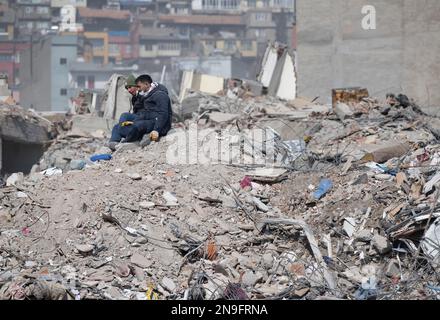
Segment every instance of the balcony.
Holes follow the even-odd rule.
[[[46,21],[51,20],[51,14],[49,13],[37,13],[31,12],[33,13],[23,13],[19,15],[19,18],[22,20],[44,20]]]
[[[61,8],[66,5],[72,5],[75,7],[86,7],[87,5],[87,0],[51,0],[51,5],[52,7]]]
[[[22,5],[45,5],[50,6],[51,4],[51,0],[16,0],[17,4]]]
[[[93,47],[93,56],[106,56],[107,54],[106,49],[105,51],[105,47]]]
[[[180,47],[173,44],[167,45],[169,44],[165,45],[160,45],[144,46],[140,46],[139,51],[139,57],[142,58],[147,58],[168,57],[177,57],[181,56],[182,51]]]

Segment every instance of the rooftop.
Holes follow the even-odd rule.
[[[212,25],[242,25],[246,24],[242,21],[242,15],[193,15],[189,16],[175,15],[159,15],[159,22],[169,22],[179,24],[189,24]]]
[[[69,65],[69,70],[72,72],[104,72],[108,73],[130,71],[135,71],[137,70],[137,66],[133,65],[134,66],[119,65],[110,63],[105,65],[96,63],[89,63],[85,62],[75,61],[76,62],[71,62]]]
[[[78,8],[78,15],[83,18],[102,18],[113,19],[122,20],[129,19],[130,17],[130,11],[126,10],[122,10],[100,9],[94,9],[82,7]]]

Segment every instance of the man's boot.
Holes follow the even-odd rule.
[[[120,142],[114,141],[109,141],[106,145],[107,147],[113,151],[117,150],[116,149],[116,145]]]
[[[150,134],[145,134],[142,139],[140,143],[140,145],[142,148],[148,146],[151,142],[149,135]]]

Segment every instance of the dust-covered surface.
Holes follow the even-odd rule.
[[[5,299],[297,299],[435,299],[438,295],[439,244],[435,222],[438,218],[437,168],[440,162],[440,146],[436,142],[436,126],[415,108],[394,106],[370,99],[352,107],[354,115],[344,120],[315,104],[304,113],[304,108],[286,103],[280,117],[273,109],[261,110],[251,98],[245,113],[233,109],[238,118],[213,121],[209,116],[212,112],[232,112],[224,109],[195,110],[192,118],[177,126],[215,129],[217,140],[229,139],[221,128],[229,134],[245,138],[238,140],[246,145],[251,140],[243,128],[264,127],[265,122],[282,119],[298,132],[295,140],[306,144],[300,152],[287,152],[284,135],[275,136],[275,166],[281,175],[260,177],[253,171],[264,166],[268,152],[245,153],[246,162],[226,164],[172,164],[167,155],[179,130],[170,133],[169,137],[144,148],[128,144],[112,154],[112,160],[93,163],[88,159],[91,155],[109,152],[101,135],[83,136],[68,134],[58,137],[29,177],[14,180],[0,190],[0,298]],[[325,179],[331,180],[331,188],[316,196]],[[83,160],[82,166],[71,160]]]

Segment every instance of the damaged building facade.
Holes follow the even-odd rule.
[[[17,172],[29,173],[32,167],[39,159],[45,150],[50,137],[48,127],[36,118],[34,119],[29,115],[25,115],[22,110],[15,108],[0,108],[0,177],[6,174]]]
[[[440,104],[440,93],[438,89],[438,75],[440,71],[438,61],[438,53],[440,49],[440,2],[435,0],[422,1],[414,0],[373,0],[368,2],[357,0],[299,0],[297,4],[298,70],[299,75],[298,84],[299,95],[314,97],[319,96],[322,102],[331,102],[331,88],[358,86],[368,88],[371,94],[384,96],[389,92],[402,92],[415,99],[420,105],[433,106]]]

